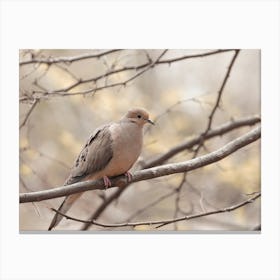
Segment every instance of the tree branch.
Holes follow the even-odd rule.
[[[200,143],[201,135],[203,134],[200,134],[200,135],[192,137],[192,138],[170,149],[170,150],[154,159],[151,160],[143,164],[143,169],[145,169],[160,165],[177,154],[185,150],[190,149],[194,146]],[[224,124],[220,126],[208,131],[204,136],[204,140],[208,140],[209,139],[217,136],[221,136],[226,133],[241,127],[246,126],[251,126],[261,121],[260,117],[256,116],[249,116],[251,117],[247,117],[230,122]]]
[[[39,100],[40,99],[37,99],[33,100],[33,102],[24,119],[19,128],[21,129],[26,123],[32,112],[37,104],[38,104]]]
[[[30,60],[20,62],[19,65],[21,66],[29,64],[38,64],[36,63],[42,64],[46,64],[51,65],[49,64],[64,63],[71,63],[77,61],[94,58],[99,58],[106,55],[116,52],[120,51],[122,49],[112,49],[114,50],[109,50],[101,53],[95,54],[84,54],[76,56],[71,57],[67,57],[47,58],[34,58]]]
[[[136,172],[132,175],[131,183],[155,178],[159,177],[183,172],[187,172],[210,164],[219,161],[241,148],[259,139],[261,135],[261,128],[258,127],[236,139],[219,149],[215,151],[197,158],[188,161],[177,163],[168,164],[143,170]],[[103,180],[95,180],[93,181],[88,181],[76,183],[74,184],[36,192],[26,193],[20,193],[20,203],[39,201],[54,198],[96,189],[104,189],[104,184]],[[128,184],[125,176],[119,176],[111,179],[112,187],[123,187]]]
[[[128,66],[121,68],[112,70],[99,76],[87,79],[77,81],[70,85],[64,88],[48,92],[49,91],[34,91],[33,94],[32,96],[23,96],[20,98],[20,102],[37,99],[46,98],[53,96],[67,96],[84,95],[94,93],[101,90],[115,87],[120,86],[125,86],[129,82],[141,75],[148,70],[152,68],[157,65],[174,63],[179,61],[184,60],[195,58],[199,58],[218,54],[226,52],[237,51],[233,49],[226,49],[224,50],[217,50],[199,54],[189,55],[173,58],[163,60],[157,59],[154,61],[151,60],[145,63],[135,66]],[[68,91],[84,83],[94,82],[95,84],[99,80],[114,74],[119,73],[126,71],[130,71],[134,70],[138,71],[142,69],[143,67],[144,70],[132,76],[125,81],[104,85],[98,87],[87,89],[82,91],[78,91],[69,93]],[[62,62],[68,58],[56,58],[60,62]],[[43,60],[43,64],[50,60]],[[33,96],[35,93],[38,96]],[[165,49],[164,53],[167,51]],[[69,58],[71,60],[74,58]]]
[[[132,226],[133,227],[143,225],[159,225],[155,228],[159,228],[168,224],[174,223],[176,222],[189,220],[193,219],[212,215],[221,213],[230,212],[253,202],[261,196],[261,192],[252,197],[240,203],[221,209],[211,211],[207,212],[203,212],[198,214],[190,215],[185,216],[173,219],[162,220],[158,221],[153,221],[133,222],[117,223],[113,224],[96,222],[97,221],[91,220],[84,220],[72,217],[61,212],[53,208],[51,208],[54,212],[58,213],[68,219],[78,222],[90,224],[105,227],[111,228],[122,227]]]
[[[228,67],[228,69],[222,82],[220,89],[219,89],[217,98],[214,106],[208,118],[208,122],[206,128],[204,132],[201,136],[200,141],[194,152],[194,157],[196,157],[200,149],[203,145],[205,137],[205,136],[209,131],[211,128],[213,120],[214,115],[220,104],[221,98],[226,84],[228,80],[233,66],[240,51],[241,50],[235,50],[235,52]]]

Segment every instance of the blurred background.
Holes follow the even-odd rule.
[[[61,186],[69,174],[69,170],[88,137],[96,127],[108,122],[118,120],[130,107],[145,107],[150,113],[150,118],[156,122],[156,126],[146,127],[142,154],[132,171],[139,169],[146,163],[185,141],[204,132],[207,126],[209,115],[215,104],[218,92],[224,79],[235,51],[225,50],[199,57],[188,57],[192,55],[210,53],[216,50],[19,50],[19,77],[20,143],[19,192],[36,191]],[[260,141],[256,141],[224,159],[218,162],[185,174],[176,174],[142,182],[134,183],[127,188],[102,211],[96,216],[98,221],[106,223],[163,220],[215,210],[235,205],[249,198],[249,194],[260,191]],[[212,128],[244,118],[260,116],[260,50],[241,50],[237,57],[222,95],[220,105],[213,118]],[[260,199],[232,212],[213,215],[163,226],[158,230],[251,230],[260,225]],[[19,204],[19,227],[20,231],[31,230],[46,230],[54,214],[49,208],[59,206],[64,198],[58,198],[35,203]],[[116,192],[116,187],[105,191],[87,191],[70,210],[67,214],[82,219],[89,219],[104,202]],[[196,156],[211,152],[249,131],[252,127],[244,126],[217,137],[207,140]],[[56,230],[76,230],[85,229],[84,225],[64,218]],[[108,228],[93,226],[86,229],[110,231],[117,230],[154,230],[154,227],[145,225],[136,227]],[[194,150],[190,149],[182,152],[169,159],[166,163],[185,161],[194,157]]]

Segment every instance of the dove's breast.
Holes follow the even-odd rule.
[[[113,157],[104,170],[101,175],[104,176],[116,176],[124,173],[128,171],[136,161],[140,154],[142,149],[143,137],[142,127],[134,123],[125,122],[127,123],[119,123],[111,125],[109,129],[111,134],[112,141],[112,145]]]

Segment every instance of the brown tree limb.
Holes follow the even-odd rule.
[[[150,226],[155,225],[159,225],[155,227],[158,228],[164,226],[168,224],[174,223],[182,221],[185,221],[193,219],[212,215],[221,213],[230,212],[242,207],[248,204],[252,203],[261,196],[261,193],[259,193],[244,201],[234,205],[221,209],[206,212],[198,213],[200,214],[189,215],[177,218],[169,219],[165,220],[153,221],[133,222],[117,223],[111,224],[107,223],[103,223],[97,222],[93,220],[84,220],[72,217],[61,212],[53,208],[51,208],[53,211],[60,214],[66,218],[77,222],[83,223],[87,223],[103,227],[111,228],[124,227],[131,226],[133,227],[143,225],[148,225]]]
[[[172,163],[135,172],[132,176],[131,183],[155,178],[183,172],[188,172],[221,160],[241,148],[259,139],[261,135],[261,128],[258,127],[230,142],[221,148],[215,151],[197,158],[192,159],[188,161],[177,163]],[[88,181],[76,183],[74,184],[36,192],[26,193],[21,193],[19,199],[20,203],[39,201],[53,198],[66,196],[71,194],[98,189],[104,189],[104,184],[103,180],[95,180],[93,181]],[[111,179],[112,187],[123,187],[128,184],[125,176],[119,176]]]
[[[207,140],[217,136],[221,136],[233,130],[246,126],[251,126],[256,124],[260,122],[261,120],[259,116],[250,116],[226,123],[220,126],[208,131],[204,136],[204,140]],[[162,164],[179,153],[188,149],[190,149],[195,146],[199,144],[201,137],[201,133],[200,135],[192,137],[192,138],[170,149],[170,150],[154,159],[148,161],[142,165],[142,168],[145,169],[160,165]]]

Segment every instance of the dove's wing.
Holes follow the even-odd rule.
[[[82,180],[89,175],[93,175],[98,172],[102,171],[107,165],[113,157],[112,143],[112,139],[111,134],[109,128],[110,124],[99,128],[94,131],[91,135],[77,158],[73,167],[72,167],[70,175],[64,184],[65,185],[72,184],[78,182]]]

